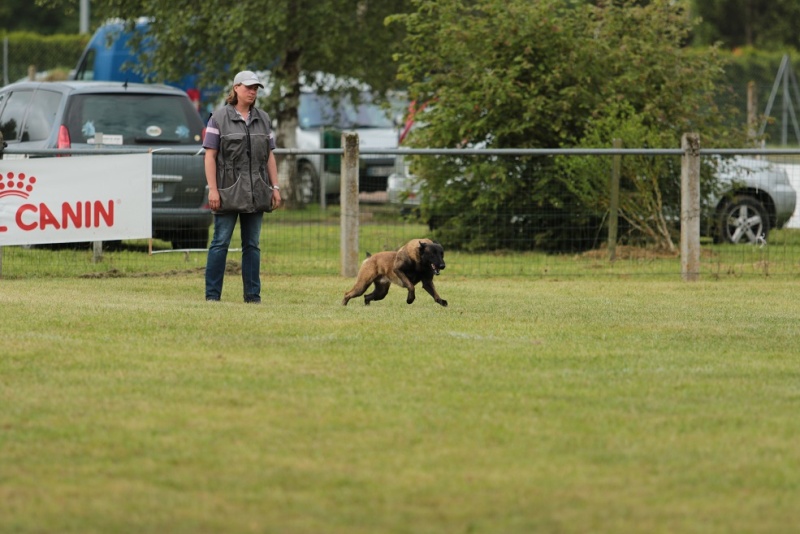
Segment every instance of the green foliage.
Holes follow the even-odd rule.
[[[719,101],[737,108],[743,117],[747,111],[747,88],[749,83],[754,83],[756,102],[755,110],[757,126],[764,126],[764,139],[767,144],[775,146],[782,141],[781,129],[785,126],[793,132],[793,124],[784,124],[781,112],[786,104],[785,98],[790,98],[796,110],[799,103],[797,94],[790,85],[788,95],[784,94],[784,88],[780,80],[776,87],[775,83],[784,56],[788,55],[796,77],[797,73],[796,66],[799,53],[794,49],[775,50],[771,51],[749,47],[745,47],[725,52],[726,64],[724,79],[730,90],[720,93]],[[764,115],[774,90],[776,90],[769,118]]]
[[[718,105],[724,62],[716,48],[685,49],[693,25],[682,6],[666,0],[656,0],[642,7],[632,0],[598,5],[550,0],[482,0],[466,3],[456,0],[414,0],[418,12],[390,18],[408,31],[405,52],[398,54],[400,78],[409,84],[412,97],[426,105],[419,127],[411,135],[410,144],[420,147],[565,148],[598,144],[609,147],[616,128],[625,128],[626,120],[638,126],[639,133],[631,136],[631,147],[657,141],[659,147],[678,147],[682,133],[700,131],[704,142],[715,146],[740,145],[745,131],[731,130],[725,123],[735,111]],[[417,160],[413,171],[424,180],[427,215],[437,221],[449,246],[473,248],[492,242],[510,248],[550,247],[562,250],[597,216],[597,205],[564,185],[571,180],[551,160],[519,160],[509,165],[494,161],[489,169],[482,162]],[[513,237],[497,234],[509,224],[488,224],[457,230],[479,202],[513,207],[522,198],[559,215],[545,220],[530,212],[513,216],[523,227]],[[604,140],[595,138],[601,130],[610,136]],[[469,184],[464,192],[453,185],[457,183]],[[584,247],[595,241],[586,238]],[[589,183],[595,176],[581,178]]]
[[[702,19],[694,34],[694,42],[701,45],[709,45],[719,42],[723,46],[730,49],[746,46],[755,46],[768,50],[779,50],[789,47],[800,48],[800,37],[797,31],[797,22],[800,17],[800,4],[795,0],[693,0],[692,10],[694,14]]]
[[[674,252],[677,227],[675,215],[680,204],[680,163],[676,158],[630,155],[620,159],[619,216],[626,224],[622,241],[635,244],[649,243],[658,248]],[[629,104],[622,102],[617,110],[610,106],[606,111],[610,114],[592,122],[582,143],[584,147],[603,147],[611,137],[620,141],[621,146],[629,148],[662,146],[669,134],[644,125],[642,116],[637,114]],[[562,156],[557,159],[565,187],[577,196],[581,204],[590,207],[597,213],[607,214],[610,207],[610,194],[611,160],[595,157],[583,158]],[[670,211],[673,218],[666,217]]]
[[[37,72],[55,71],[50,79],[65,78],[70,70],[74,68],[90,36],[84,35],[55,35],[47,36],[26,32],[16,32],[4,35],[8,38],[8,75],[10,83],[28,75],[28,70],[32,65]]]
[[[78,33],[79,27],[79,13],[78,8],[79,0],[66,0],[59,2],[52,0],[3,0],[0,4],[0,28],[12,33],[28,31],[48,35]]]

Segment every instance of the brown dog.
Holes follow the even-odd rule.
[[[412,304],[415,299],[415,285],[422,281],[422,286],[441,306],[448,306],[447,302],[438,295],[433,283],[433,277],[445,268],[443,247],[439,243],[426,239],[414,239],[396,251],[389,251],[368,255],[359,270],[356,282],[352,289],[345,294],[342,304],[346,306],[350,299],[362,295],[374,282],[375,290],[364,296],[365,305],[369,305],[372,301],[382,300],[387,294],[392,283],[406,288],[408,292],[407,303]]]

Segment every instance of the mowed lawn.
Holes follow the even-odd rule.
[[[365,307],[359,297],[344,308],[339,301],[353,281],[342,277],[265,276],[262,306],[241,304],[241,281],[228,274],[222,303],[204,302],[202,274],[122,278],[0,280],[0,533],[629,533],[796,532],[800,516],[800,281],[791,277],[706,280],[694,283],[655,277],[578,277],[574,279],[456,278],[444,271],[435,283],[450,307],[440,307],[419,287],[415,304],[405,304],[405,291],[393,286],[386,300]]]

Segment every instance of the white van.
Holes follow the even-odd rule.
[[[358,133],[360,148],[379,149],[394,149],[398,147],[403,114],[407,105],[404,95],[398,94],[390,95],[390,106],[387,108],[373,102],[371,92],[366,89],[361,90],[357,106],[347,95],[337,99],[304,86],[301,90],[298,112],[298,126],[296,132],[296,141],[298,149],[341,148],[341,132],[348,131]],[[323,186],[326,197],[336,197],[340,190],[340,156],[306,154],[298,156],[298,171],[305,201],[321,198],[319,188]],[[366,154],[360,156],[359,188],[361,192],[386,192],[388,177],[396,171],[396,155]]]

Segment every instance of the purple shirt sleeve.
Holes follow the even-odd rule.
[[[219,129],[216,121],[210,117],[207,125],[203,142],[203,148],[210,149],[219,150],[220,144],[220,140]]]

